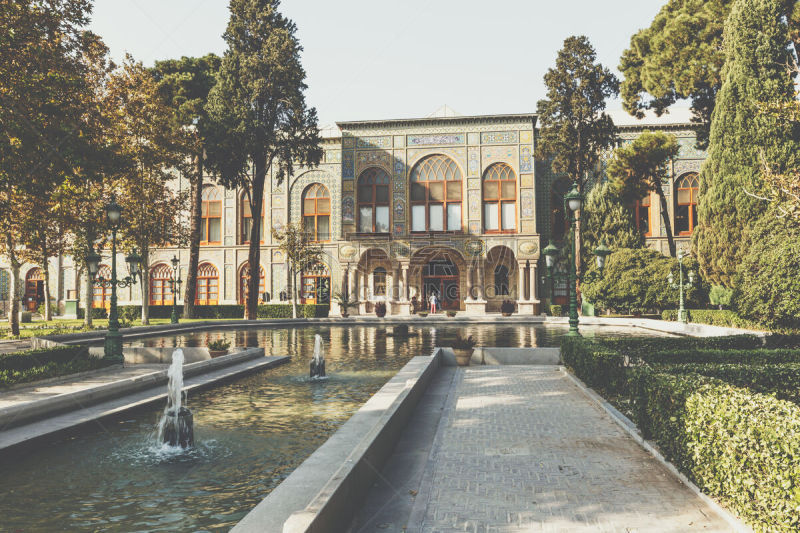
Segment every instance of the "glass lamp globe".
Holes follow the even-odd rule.
[[[558,254],[558,247],[557,249],[551,240],[548,245],[541,251],[545,256],[546,264],[548,268],[552,268],[555,263],[555,259]]]
[[[112,226],[117,226],[120,220],[122,208],[116,203],[115,199],[112,198],[111,202],[106,206],[106,212],[107,218],[109,222]]]
[[[574,212],[580,210],[582,201],[577,185],[575,183],[565,197],[568,206],[570,210]]]

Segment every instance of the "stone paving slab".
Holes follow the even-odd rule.
[[[390,460],[393,469],[382,472],[390,489],[377,489],[372,499],[400,498],[415,492],[409,517],[381,510],[379,502],[367,502],[377,512],[361,519],[351,531],[401,531],[431,533],[470,532],[501,533],[534,532],[719,532],[731,530],[726,521],[651,456],[567,378],[560,366],[486,366],[458,369],[447,399],[440,407],[442,416],[417,489],[410,488],[407,480],[396,474],[419,468],[420,459],[403,450],[410,460],[405,468]]]

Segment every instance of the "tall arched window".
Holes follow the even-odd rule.
[[[252,228],[252,216],[250,203],[246,193],[242,193],[240,197],[240,211],[241,215],[240,226],[240,240],[241,244],[249,244]],[[262,204],[260,224],[260,243],[264,243],[265,215],[265,203],[262,198]]]
[[[369,168],[361,174],[358,181],[358,232],[363,233],[388,233],[390,229],[390,195],[389,191],[390,185],[390,177],[384,170],[377,168]]]
[[[305,230],[313,241],[320,242],[325,242],[331,239],[330,225],[331,205],[330,195],[327,188],[323,185],[318,183],[314,183],[307,188],[303,194],[303,221]]]
[[[303,270],[301,278],[301,293],[302,303],[309,304],[325,304],[330,302],[330,274],[327,267],[321,263],[316,263],[315,265]]]
[[[681,235],[690,235],[697,224],[697,198],[699,186],[698,176],[695,172],[684,176],[678,181],[676,190],[675,221],[675,233]]]
[[[30,311],[36,311],[38,305],[44,302],[44,275],[41,269],[37,267],[34,267],[27,272],[25,279],[25,307]]]
[[[250,278],[250,272],[249,263],[245,262],[241,267],[239,273],[239,303],[243,305],[245,304],[249,293],[248,283]],[[263,303],[266,290],[265,277],[265,272],[263,266],[259,266],[260,277],[258,303]]]
[[[650,224],[651,209],[650,211],[651,203],[650,195],[649,194],[643,198],[634,205],[634,214],[636,226],[644,236],[651,236],[651,222]]]
[[[462,174],[460,169],[453,160],[443,155],[438,154],[427,157],[418,163],[411,172],[411,232],[462,231],[462,214],[461,210],[462,192]]]
[[[217,305],[219,298],[219,278],[217,269],[210,263],[205,263],[199,264],[197,275],[197,283],[195,305]]]
[[[161,263],[152,267],[150,274],[150,290],[149,299],[150,305],[172,305],[172,291],[169,283],[172,278],[173,272],[171,267],[165,263]]]
[[[201,244],[208,245],[221,243],[221,222],[222,204],[221,191],[216,187],[205,187],[202,192],[201,229]]]
[[[386,296],[387,282],[387,272],[385,268],[381,267],[376,267],[373,272],[373,288],[374,296]]]
[[[484,222],[485,232],[514,232],[516,228],[516,177],[511,167],[504,163],[498,163],[489,167],[484,175],[483,188]]]
[[[494,270],[494,286],[495,296],[509,295],[509,269],[504,265],[497,265]]]
[[[111,291],[110,287],[103,286],[96,284],[93,287],[93,299],[92,306],[96,308],[104,308],[108,309],[110,306],[110,297]],[[106,265],[100,265],[97,274],[97,278],[102,278],[106,280],[111,280],[111,269]]]

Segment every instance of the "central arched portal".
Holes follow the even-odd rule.
[[[429,262],[423,266],[422,272],[423,292],[423,301],[427,303],[432,294],[436,294],[440,301],[440,305],[442,309],[458,310],[460,307],[460,285],[459,271],[456,265],[447,257],[430,259]]]

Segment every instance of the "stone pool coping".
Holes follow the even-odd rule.
[[[424,317],[414,316],[395,316],[380,318],[373,316],[283,319],[235,320],[217,320],[148,326],[141,326],[120,331],[124,341],[168,334],[178,334],[209,330],[324,325],[365,325],[370,326],[400,324],[424,325],[429,324],[527,324],[566,325],[569,318],[528,315],[514,315],[505,318],[500,315],[474,316],[467,315],[452,317],[441,315]],[[764,337],[768,332],[692,323],[685,324],[678,322],[641,318],[625,318],[593,317],[580,317],[580,325],[630,327],[681,335],[702,337],[732,335],[751,334]],[[96,331],[41,337],[35,337],[30,340],[35,348],[51,346],[53,341],[65,344],[98,343],[105,338],[105,329]]]
[[[20,418],[12,419],[14,427],[0,431],[0,452],[15,447],[52,436],[85,424],[119,414],[125,411],[166,399],[167,370],[157,370],[150,373],[109,383],[72,393],[56,395],[48,398],[3,409],[2,415],[23,417],[27,422],[20,423]],[[225,357],[184,365],[185,386],[183,390],[188,392],[216,385],[223,381],[240,378],[247,374],[286,363],[291,359],[287,356],[276,356],[264,357],[262,348],[251,348]]]
[[[309,531],[316,533],[343,531],[344,524],[348,524],[373,482],[392,453],[400,434],[405,428],[415,408],[437,370],[443,363],[446,349],[435,348],[431,356],[418,356],[413,358],[338,429],[335,433],[239,522],[231,531],[235,533],[262,532],[276,532],[291,533]]]

